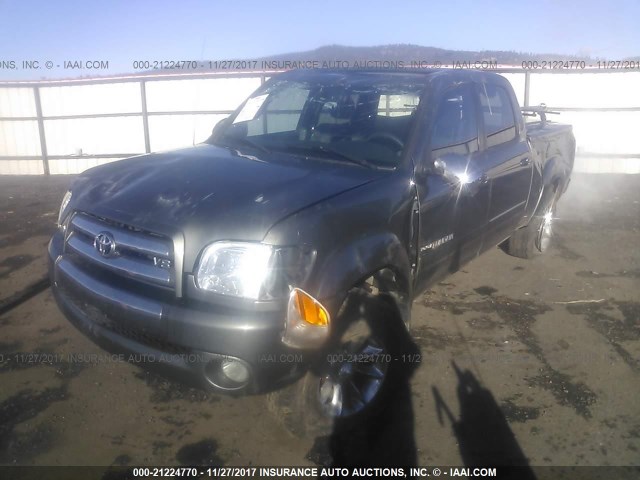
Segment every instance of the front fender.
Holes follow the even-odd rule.
[[[349,291],[372,275],[383,270],[383,274],[377,276],[379,283],[386,287],[381,291],[390,291],[403,300],[411,296],[411,263],[409,254],[414,190],[408,172],[398,171],[383,176],[379,180],[341,194],[287,217],[273,227],[265,238],[265,243],[277,245],[308,245],[317,252],[316,261],[309,275],[299,287],[320,300],[332,316],[337,313]]]
[[[389,232],[381,232],[361,236],[358,240],[332,252],[316,270],[312,283],[312,288],[320,299],[326,303],[334,315],[342,304],[349,290],[361,283],[375,273],[387,269],[394,273],[394,281],[400,291],[410,298],[410,283],[411,268],[409,256],[405,247],[398,237]]]

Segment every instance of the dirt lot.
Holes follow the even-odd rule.
[[[208,394],[165,381],[130,364],[106,360],[103,352],[75,330],[59,312],[45,283],[45,245],[55,224],[59,202],[71,177],[0,177],[0,393],[0,464],[69,465],[209,464],[214,465],[310,465],[330,462],[331,457],[358,463],[416,462],[420,465],[527,464],[534,465],[640,465],[640,185],[640,176],[575,175],[569,191],[559,204],[555,243],[546,256],[530,261],[512,258],[495,248],[419,298],[414,305],[413,335],[422,354],[408,383],[398,388],[379,417],[366,424],[336,432],[331,439],[298,437],[268,410],[265,396],[234,398]],[[99,354],[104,361],[70,362],[68,354]]]

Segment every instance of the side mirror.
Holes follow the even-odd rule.
[[[211,136],[212,138],[216,138],[220,133],[223,130],[230,124],[230,117],[227,117],[221,120],[213,127]]]
[[[447,171],[447,166],[446,162],[442,159],[441,158],[437,158],[433,163],[433,173],[443,176],[445,176]]]
[[[434,174],[439,175],[446,179],[450,183],[455,184],[466,183],[467,174],[466,173],[466,160],[462,156],[451,154],[447,154],[435,159],[432,164],[432,171]]]
[[[446,181],[452,185],[460,188],[460,193],[464,195],[471,196],[475,195],[481,190],[482,186],[488,182],[488,178],[487,174],[480,170],[474,169],[474,166],[469,164],[469,159],[466,155],[446,154],[437,158],[433,161],[431,169],[432,173],[443,177]]]

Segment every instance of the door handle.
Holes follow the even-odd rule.
[[[526,157],[522,159],[520,163],[522,167],[523,166],[526,166],[530,164],[530,158],[528,157]]]
[[[486,173],[482,173],[481,175],[470,181],[461,184],[461,188],[460,192],[466,196],[474,196],[479,193],[483,185],[488,184],[488,176]]]

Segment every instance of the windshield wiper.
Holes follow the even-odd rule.
[[[296,150],[301,152],[310,154],[312,156],[316,155],[319,153],[325,158],[334,159],[338,158],[347,162],[368,168],[376,168],[373,164],[364,159],[353,157],[336,150],[325,145],[299,145],[291,146],[287,145],[282,151],[287,151]]]
[[[260,144],[249,139],[245,137],[222,137],[219,142],[221,145],[233,148],[233,144],[239,144],[243,145],[248,146],[261,151],[264,153],[272,153],[269,149]]]

